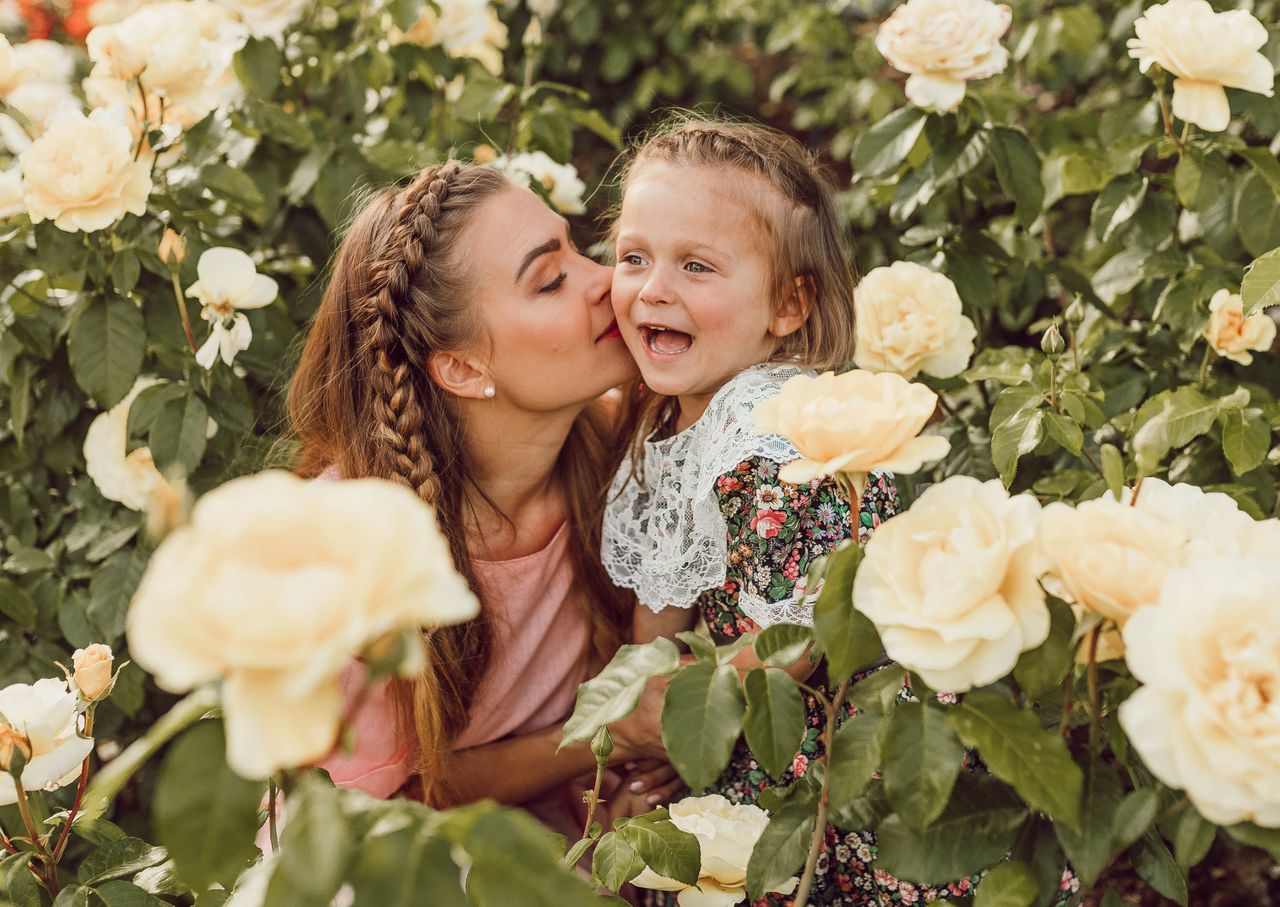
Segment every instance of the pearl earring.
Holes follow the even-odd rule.
[[[491,399],[495,397],[496,393],[496,388],[493,386],[486,386],[483,392],[485,397]]]

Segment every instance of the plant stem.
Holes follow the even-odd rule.
[[[1051,364],[1050,374],[1049,401],[1052,408],[1055,412],[1061,413],[1058,401],[1056,369],[1056,359],[1050,359],[1050,366]]]
[[[1173,126],[1173,122],[1166,102],[1163,83],[1158,84],[1158,99],[1163,121],[1164,130],[1167,135],[1174,140],[1180,152],[1185,151],[1185,138],[1188,134],[1186,129],[1184,129],[1184,135],[1180,138],[1175,132]]]
[[[1088,664],[1088,684],[1090,700],[1091,717],[1090,734],[1090,748],[1096,751],[1100,731],[1101,709],[1098,679],[1097,652],[1102,627],[1100,623],[1090,633]]]
[[[182,292],[177,269],[171,267],[170,272],[172,286],[184,330],[192,353],[196,353],[197,348],[184,297]]]
[[[22,819],[36,853],[43,858],[48,856],[41,841],[32,816],[30,812],[27,796],[19,778],[14,778],[17,801]]]
[[[1212,354],[1212,347],[1206,343],[1205,351],[1203,356],[1196,383],[1197,388],[1203,388],[1207,380]]]
[[[1133,493],[1130,502],[1130,506],[1136,506],[1142,487],[1144,477],[1139,477],[1135,485]]]
[[[86,756],[82,766],[75,797],[67,818],[62,828],[52,853],[52,861],[56,864],[61,858],[69,839],[70,830],[82,804],[87,785],[90,772],[90,762],[91,756]],[[91,709],[86,714],[83,734],[87,737],[92,735],[94,713]]]
[[[268,821],[270,845],[274,854],[279,853],[279,843],[277,817],[277,813],[279,789],[274,777],[269,779],[268,788]]]
[[[592,790],[587,796],[587,803],[588,809],[581,836],[584,840],[588,838],[595,811],[600,801],[599,795],[606,766],[604,762],[598,762],[594,785]]]
[[[1059,734],[1066,740],[1069,736],[1071,719],[1073,711],[1074,669],[1069,669],[1063,684],[1063,704],[1059,727]]]
[[[1082,456],[1091,466],[1099,476],[1104,476],[1104,473],[1101,467],[1093,456],[1089,452],[1087,448],[1082,446]]]
[[[820,795],[815,827],[804,868],[792,907],[805,907],[816,873],[816,864],[825,840],[825,831],[829,812],[830,786],[830,775],[829,766],[832,740],[835,732],[836,716],[841,708],[851,680],[845,680],[838,688],[834,700],[830,703],[823,697],[819,697],[828,717],[822,734],[824,749],[821,758],[824,768],[823,788]]]

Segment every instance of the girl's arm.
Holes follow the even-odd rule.
[[[697,613],[695,608],[668,607],[656,613],[644,605],[637,604],[634,610],[631,642],[639,644],[651,642],[660,637],[674,639],[676,633],[693,629],[696,623]]]

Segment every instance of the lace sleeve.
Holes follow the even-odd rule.
[[[740,586],[738,609],[761,629],[781,622],[813,626],[813,607],[821,588],[805,589],[806,577],[813,562],[829,553],[852,536],[851,509],[838,484],[830,479],[799,486],[777,481],[778,463],[757,458],[722,476],[717,488],[728,528],[729,574]],[[889,474],[872,473],[859,512],[859,536],[864,543],[873,528],[900,510],[896,490]]]

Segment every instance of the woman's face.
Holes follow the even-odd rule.
[[[568,223],[528,189],[514,185],[487,200],[468,229],[462,266],[470,269],[483,324],[482,355],[499,399],[526,411],[554,411],[589,401],[634,375],[635,367],[618,330],[610,301],[611,270],[580,254],[569,235]]]

